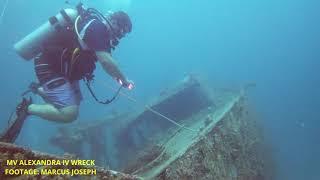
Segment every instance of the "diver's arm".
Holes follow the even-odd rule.
[[[129,86],[130,84],[133,85],[131,81],[130,83],[125,77],[118,67],[115,61],[112,57],[110,53],[103,51],[96,51],[96,55],[98,60],[102,66],[105,71],[111,76],[117,80],[118,82],[120,81],[122,82],[124,86],[128,86],[129,89],[131,89]]]

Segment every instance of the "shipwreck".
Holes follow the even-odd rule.
[[[0,143],[1,162],[1,169],[5,168],[4,162],[9,158],[18,159],[41,159],[45,158],[56,159],[80,158],[89,157],[98,163],[98,175],[94,176],[78,177],[86,179],[199,179],[239,179],[248,180],[272,179],[273,175],[272,166],[272,157],[267,153],[266,144],[263,139],[262,127],[249,104],[247,89],[252,84],[236,90],[213,88],[208,87],[196,77],[189,75],[182,81],[162,94],[153,104],[147,105],[140,111],[132,113],[117,113],[88,124],[76,124],[67,127],[61,126],[57,134],[50,139],[51,144],[60,148],[74,157],[57,156],[40,153],[10,144]],[[62,179],[70,179],[70,176],[58,176]],[[57,176],[49,176],[45,178],[57,179]],[[24,177],[13,177],[17,179]],[[3,172],[0,176],[4,177]]]

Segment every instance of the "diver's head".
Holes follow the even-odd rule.
[[[109,20],[111,24],[114,35],[116,38],[120,39],[126,35],[126,34],[131,32],[132,28],[132,24],[130,18],[125,12],[121,11],[116,11],[118,12],[113,12],[108,14],[107,17]]]

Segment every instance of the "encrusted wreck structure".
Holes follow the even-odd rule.
[[[17,164],[13,165],[8,165],[6,161],[9,160],[69,160],[76,158],[72,155],[66,154],[62,157],[30,150],[30,149],[20,147],[12,144],[0,142],[0,179],[12,179],[16,180],[35,179],[52,179],[56,180],[75,179],[94,179],[117,180],[135,180],[142,179],[137,176],[130,175],[114,171],[106,169],[102,167],[94,166],[95,167],[80,166],[76,166],[56,165],[52,166],[46,165],[45,166],[39,165],[21,165]],[[44,175],[39,173],[38,175],[6,175],[4,171],[7,169],[35,169],[39,170],[44,169],[83,169],[86,168],[91,168],[96,170],[96,174],[89,176],[75,176],[71,177],[71,173],[67,175]]]
[[[195,76],[189,76],[176,86],[160,96],[157,101],[139,112],[118,114],[107,117],[90,124],[78,125],[71,127],[61,127],[58,134],[51,138],[51,143],[67,152],[80,158],[87,157],[94,159],[102,166],[132,175],[126,178],[164,179],[272,179],[272,158],[266,154],[261,128],[251,110],[246,95],[246,87],[239,90],[215,89],[206,87]]]

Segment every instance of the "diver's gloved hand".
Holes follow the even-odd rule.
[[[134,87],[134,82],[130,80],[122,81],[121,79],[117,79],[118,83],[124,87],[130,90],[132,90]]]
[[[134,82],[132,80],[128,80],[126,81],[128,82],[124,83],[124,87],[129,88],[127,89],[132,90],[134,87]]]

